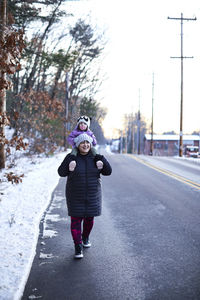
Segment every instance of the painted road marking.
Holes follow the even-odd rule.
[[[200,184],[197,183],[184,177],[167,170],[163,169],[153,165],[150,163],[145,161],[140,158],[136,157],[132,155],[129,156],[131,157],[137,161],[144,164],[145,165],[149,166],[149,167],[158,171],[159,171],[159,172],[174,178],[193,187],[199,190],[200,190]]]

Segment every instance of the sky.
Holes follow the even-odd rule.
[[[180,37],[181,25],[180,20],[169,20],[167,16],[180,18],[182,13],[184,18],[197,18],[197,21],[184,21],[183,28],[183,56],[194,57],[190,59],[184,59],[183,76],[183,134],[200,131],[200,59],[200,3],[196,0],[170,0],[166,1],[154,0],[143,0],[139,1],[131,0],[120,1],[114,0],[82,0],[68,3],[74,10],[75,15],[83,17],[90,13],[92,23],[97,25],[100,30],[105,30],[105,36],[108,42],[105,48],[106,56],[102,62],[102,69],[108,79],[103,84],[98,96],[101,101],[101,105],[107,108],[107,115],[103,123],[104,130],[107,137],[114,137],[116,132],[122,128],[124,114],[135,113],[139,110],[149,126],[151,122],[152,108],[152,97],[154,101],[154,132],[158,134],[172,130],[179,134],[180,126],[181,70],[181,60],[169,58],[172,56],[181,57],[181,41]],[[154,73],[154,90],[152,93],[152,79]]]

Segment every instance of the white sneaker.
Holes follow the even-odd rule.
[[[82,243],[83,247],[87,248],[91,247],[91,242],[90,244],[89,238],[82,238]]]

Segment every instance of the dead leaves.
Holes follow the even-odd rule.
[[[6,177],[9,183],[10,181],[13,185],[14,183],[16,184],[20,184],[18,183],[22,182],[22,177],[23,179],[24,175],[25,174],[17,175],[12,172],[8,172],[10,173],[6,173],[5,172],[4,177]]]
[[[24,32],[21,30],[17,30],[11,26],[4,26],[1,34],[0,35],[0,71],[1,69],[0,76],[0,90],[6,89],[10,88],[11,84],[10,81],[5,78],[5,74],[13,74],[18,70],[21,68],[20,62],[19,62],[21,55],[22,52],[25,46],[24,37]]]

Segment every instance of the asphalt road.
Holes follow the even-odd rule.
[[[84,258],[80,260],[73,260],[74,249],[70,232],[70,223],[68,218],[64,196],[65,179],[60,179],[59,183],[53,194],[51,203],[41,223],[37,251],[32,268],[24,293],[23,299],[68,300],[126,300],[130,299],[143,300],[166,300],[200,300],[200,189],[196,188],[148,166],[132,158],[131,156],[117,154],[115,155],[106,155],[113,168],[113,174],[108,177],[102,177],[103,193],[103,213],[101,217],[95,218],[95,224],[91,236],[92,248],[84,250]]]

